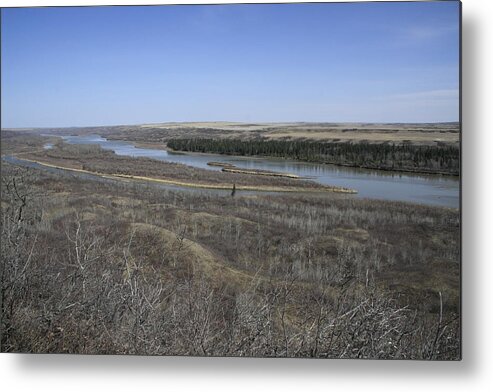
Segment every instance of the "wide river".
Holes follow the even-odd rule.
[[[459,208],[459,177],[402,173],[344,167],[326,164],[307,163],[275,158],[243,157],[213,154],[177,153],[165,150],[144,148],[137,147],[129,142],[108,140],[98,135],[88,135],[86,136],[62,136],[65,142],[71,144],[96,144],[105,149],[114,151],[118,155],[137,157],[145,157],[165,161],[179,163],[209,170],[221,170],[221,168],[207,165],[210,161],[230,163],[242,168],[261,169],[295,174],[323,184],[346,187],[355,189],[359,192],[355,197],[404,201],[430,205],[435,205]]]

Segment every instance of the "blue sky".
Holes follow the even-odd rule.
[[[364,3],[192,6],[32,8],[2,9],[1,44],[2,77],[1,100],[2,127],[40,127],[130,124],[176,121],[213,121],[218,120],[256,122],[296,121],[357,122],[424,122],[459,121],[459,2],[452,2]]]

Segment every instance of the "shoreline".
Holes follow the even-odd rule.
[[[408,169],[396,169],[380,167],[376,167],[357,165],[342,163],[322,162],[302,160],[298,160],[291,158],[277,156],[261,155],[241,155],[223,154],[215,152],[206,152],[188,151],[176,150],[168,146],[166,142],[162,143],[144,142],[113,138],[110,136],[103,136],[105,139],[118,142],[119,141],[131,144],[137,148],[144,148],[163,151],[168,151],[177,154],[195,156],[193,155],[204,156],[216,156],[251,159],[268,159],[288,161],[296,163],[307,164],[332,165],[339,167],[345,167],[373,171],[383,172],[391,174],[395,173],[396,174],[403,173],[420,175],[425,176],[436,176],[454,178],[460,178],[460,173],[455,174],[446,172]],[[63,138],[61,135],[49,135],[52,136]]]
[[[147,181],[171,185],[194,188],[223,190],[232,190],[233,186],[229,184],[207,184],[187,182],[176,180],[123,174],[94,172],[89,170],[76,168],[57,165],[33,159],[19,157],[16,155],[11,155],[20,160],[38,164],[44,166],[62,170],[70,171],[99,176],[120,179],[127,179],[139,181]],[[352,189],[332,187],[318,188],[288,187],[241,185],[235,185],[236,190],[266,192],[286,192],[309,193],[314,193],[329,192],[351,194],[357,194],[357,191]]]
[[[366,166],[354,165],[341,163],[321,162],[301,160],[297,160],[292,158],[264,155],[240,155],[222,154],[215,152],[206,152],[186,151],[176,150],[169,147],[165,143],[165,147],[159,149],[179,154],[194,156],[193,155],[211,156],[212,155],[226,157],[252,159],[264,159],[281,160],[289,162],[304,164],[325,165],[330,165],[340,167],[345,167],[364,170],[383,172],[391,174],[395,173],[396,174],[403,173],[420,175],[425,176],[434,176],[454,178],[460,178],[460,173],[456,174],[444,172],[436,172],[407,169],[399,169],[381,168]]]

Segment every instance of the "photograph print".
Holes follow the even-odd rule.
[[[284,358],[441,360],[461,360],[461,118],[460,113],[461,3],[457,1],[384,1],[263,4],[17,7],[1,8],[1,176],[0,349],[1,353]]]

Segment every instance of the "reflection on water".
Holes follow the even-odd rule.
[[[457,177],[451,177],[428,175],[420,175],[343,167],[333,165],[299,162],[288,160],[272,158],[240,157],[212,154],[190,154],[174,153],[170,151],[145,148],[139,148],[128,142],[108,140],[97,135],[88,135],[86,136],[62,136],[66,142],[72,144],[99,144],[102,148],[114,151],[118,155],[137,157],[144,157],[184,164],[209,170],[221,170],[220,167],[207,166],[207,162],[212,161],[230,163],[242,168],[270,170],[280,172],[290,173],[309,178],[322,184],[346,187],[358,190],[357,197],[405,201],[459,208],[459,181]]]

